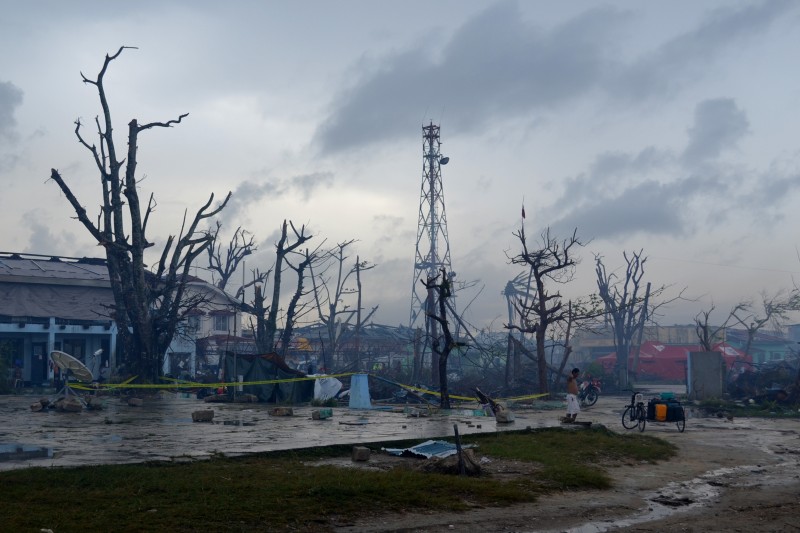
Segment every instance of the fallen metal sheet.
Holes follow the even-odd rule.
[[[418,445],[408,448],[403,449],[399,448],[384,448],[383,450],[389,454],[404,457],[413,457],[429,459],[434,457],[439,458],[443,458],[457,454],[457,448],[455,444],[444,441],[433,440],[429,440]],[[474,447],[470,445],[462,446],[462,448]]]

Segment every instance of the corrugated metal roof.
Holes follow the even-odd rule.
[[[0,254],[0,280],[19,282],[57,284],[64,281],[68,284],[109,285],[109,279],[108,270],[103,259],[72,259],[42,256],[13,254]]]

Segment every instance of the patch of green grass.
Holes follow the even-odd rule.
[[[800,418],[800,405],[793,405],[772,401],[766,401],[755,403],[746,403],[717,399],[712,399],[699,402],[698,407],[710,415],[717,413],[721,416],[728,415],[736,417],[771,418]]]
[[[592,488],[610,488],[610,480],[602,467],[606,465],[629,461],[650,462],[667,459],[675,455],[676,449],[674,445],[657,438],[640,434],[618,434],[604,429],[577,431],[555,428],[526,432],[503,432],[495,434],[472,435],[464,441],[477,444],[482,454],[492,457],[515,459],[540,463],[543,468],[538,479],[552,487],[563,489]]]
[[[341,522],[379,512],[411,512],[462,511],[474,506],[501,506],[534,501],[539,494],[558,488],[608,488],[609,480],[599,465],[615,461],[665,459],[675,452],[671,445],[650,437],[621,435],[598,431],[572,431],[556,430],[475,435],[463,441],[478,444],[480,455],[536,462],[542,466],[541,474],[510,481],[423,473],[402,466],[387,472],[352,468],[307,465],[305,461],[322,458],[349,456],[352,446],[335,446],[184,463],[155,463],[68,468],[31,468],[0,473],[3,495],[0,501],[0,523],[6,531],[38,531],[44,528],[59,533],[69,531],[168,531],[179,532],[292,530],[324,531]],[[383,446],[407,447],[420,441],[371,444],[372,449]]]

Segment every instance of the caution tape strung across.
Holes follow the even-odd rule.
[[[102,390],[133,389],[177,389],[218,388],[287,383],[316,380],[318,379],[348,377],[359,373],[351,372],[346,373],[319,375],[294,378],[237,382],[202,383],[163,377],[161,379],[172,382],[161,384],[135,384],[131,382],[139,376],[134,376],[120,383],[100,383],[89,385],[78,383],[69,384],[71,388],[85,391]],[[415,392],[440,397],[442,393],[419,387],[395,382],[396,386]],[[537,394],[495,399],[497,401],[508,401],[515,402],[540,398],[548,395],[547,393]],[[450,394],[450,399],[465,401],[476,401],[475,397],[460,396]],[[373,373],[367,375],[374,377]]]

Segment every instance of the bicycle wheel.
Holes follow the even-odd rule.
[[[597,402],[598,398],[598,392],[594,387],[590,387],[590,388],[587,392],[586,396],[584,400],[586,406],[593,406]]]
[[[676,422],[677,427],[680,433],[684,432],[686,423],[685,416],[685,412],[683,408],[681,408],[681,415],[680,419],[676,421]]]
[[[637,406],[637,419],[639,431],[642,432],[645,430],[647,420],[646,416],[646,412],[642,406]]]
[[[637,412],[635,406],[628,405],[623,412],[622,417],[622,424],[625,429],[632,429],[637,426],[638,422],[636,415]]]

